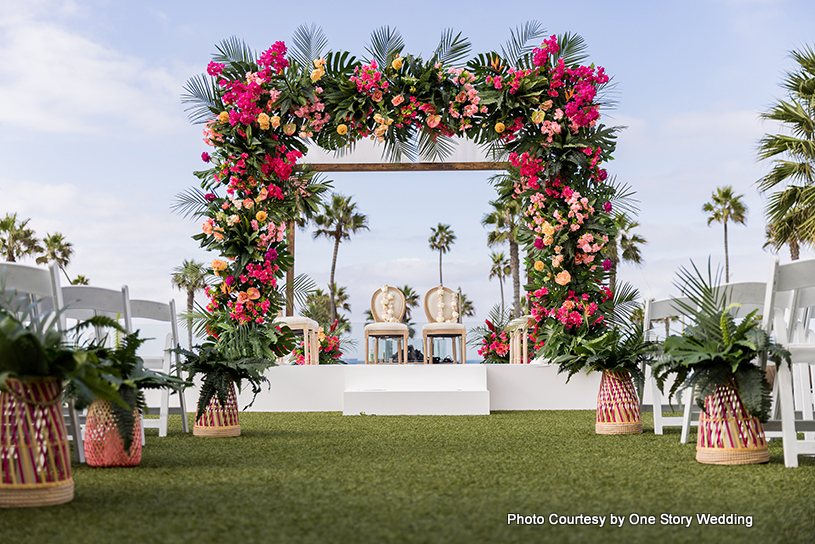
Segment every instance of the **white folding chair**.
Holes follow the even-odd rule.
[[[55,263],[49,264],[48,268],[35,267],[14,263],[0,263],[0,278],[4,277],[6,289],[16,289],[20,295],[28,295],[35,299],[41,299],[39,305],[41,310],[48,308],[58,310],[63,307],[62,292],[60,286],[59,270]],[[84,448],[78,414],[72,401],[66,404],[70,428],[69,439],[73,441],[77,458],[80,463],[85,463]],[[65,316],[60,315],[59,329],[65,329]]]
[[[170,351],[170,350],[179,346],[175,303],[173,299],[167,303],[144,300],[132,299],[130,303],[130,319],[143,319],[169,323],[170,329],[165,338],[165,347],[161,356],[142,356],[146,368],[157,370],[170,374],[174,365],[176,369],[176,373],[180,378],[180,371],[177,366],[178,354]],[[157,406],[151,406],[153,396],[147,391],[148,409],[152,411],[158,409],[159,419],[143,419],[141,428],[158,428],[160,437],[167,437],[168,425],[168,418],[170,410],[169,403],[170,392],[168,388],[162,388],[160,392],[160,399]],[[185,397],[182,391],[178,395],[182,421],[182,428],[184,433],[189,433]]]
[[[685,417],[679,416],[664,416],[664,410],[672,410],[672,407],[663,405],[663,396],[650,367],[644,370],[646,377],[646,386],[651,388],[653,407],[654,433],[662,436],[664,427],[673,426],[680,426],[684,428],[680,441],[686,444],[688,439],[683,423],[686,419],[690,422],[690,412],[693,401],[692,392],[685,389],[679,389],[677,401],[684,404]],[[669,319],[675,317],[682,320],[682,325],[691,318],[684,314],[676,304],[680,302],[690,305],[690,300],[686,297],[677,297],[657,301],[651,300],[646,300],[644,309],[643,322],[648,340],[656,341],[659,336],[654,326],[656,321]]]
[[[815,343],[807,343],[808,308],[815,304],[815,260],[796,261],[780,266],[778,258],[774,257],[771,264],[765,299],[765,308],[773,308],[773,311],[765,311],[762,325],[767,332],[773,331],[776,341],[788,349],[792,356],[792,372],[785,363],[778,364],[774,387],[773,418],[764,425],[769,435],[777,429],[780,416],[780,430],[783,443],[785,466],[798,467],[798,455],[815,455],[815,423],[813,419],[811,368],[815,360]],[[777,301],[785,295],[789,301],[786,309],[779,307]],[[798,432],[805,432],[803,440],[797,438]],[[796,413],[802,414],[800,420]]]

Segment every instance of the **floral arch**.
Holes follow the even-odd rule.
[[[399,33],[387,27],[374,32],[368,60],[358,60],[348,52],[321,53],[326,43],[319,28],[299,28],[291,51],[280,41],[258,56],[235,38],[220,43],[206,74],[190,79],[186,88],[192,121],[204,124],[204,142],[213,149],[201,155],[208,168],[196,173],[202,187],[185,192],[180,206],[204,218],[201,232],[193,236],[203,247],[221,254],[211,262],[218,283],[208,289],[209,332],[216,338],[224,326],[262,333],[275,351],[290,350],[290,337],[272,324],[284,301],[276,285],[293,263],[286,241],[286,224],[327,187],[313,181],[305,154],[307,138],[324,149],[341,152],[366,137],[381,143],[387,160],[420,159],[439,162],[450,150],[451,136],[465,137],[488,148],[495,160],[507,161],[507,175],[498,188],[501,199],[521,199],[526,225],[518,240],[525,249],[528,274],[527,297],[539,344],[549,356],[602,334],[613,296],[606,284],[610,265],[599,253],[615,234],[612,207],[620,192],[602,167],[614,151],[616,130],[600,124],[600,92],[609,80],[601,67],[581,64],[585,58],[582,39],[573,35],[543,37],[539,25],[529,24],[516,30],[502,51],[470,56],[468,40],[445,30],[440,44],[429,61],[405,52]]]

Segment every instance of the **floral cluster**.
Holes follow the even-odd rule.
[[[387,285],[383,285],[380,290],[381,294],[380,296],[381,304],[381,316],[385,322],[398,322],[394,312],[393,301],[394,296],[390,292],[390,287]]]
[[[319,364],[335,364],[339,363],[343,355],[340,344],[340,335],[337,329],[337,320],[329,328],[327,335],[323,327],[319,327],[318,332],[318,350]],[[296,365],[305,365],[307,361],[305,355],[305,340],[296,347],[294,353]]]
[[[510,348],[509,339],[505,331],[496,331],[495,326],[489,320],[485,320],[487,331],[482,338],[482,344],[477,353],[483,358],[485,363],[509,363],[509,354]]]

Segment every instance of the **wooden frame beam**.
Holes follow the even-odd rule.
[[[510,162],[452,162],[444,163],[422,162],[414,163],[338,163],[304,164],[296,165],[292,170],[297,171],[309,170],[319,172],[407,172],[430,171],[474,171],[507,170],[510,165]]]

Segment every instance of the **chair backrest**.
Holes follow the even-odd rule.
[[[144,319],[168,323],[170,326],[170,331],[166,337],[165,350],[177,347],[179,344],[176,309],[174,299],[172,299],[167,303],[138,299],[132,299],[130,302],[130,315],[132,319]],[[173,356],[177,363],[178,355],[174,354]]]
[[[446,287],[439,286],[428,291],[424,299],[424,310],[429,322],[433,323],[438,322],[460,322],[460,308],[458,308],[458,294]],[[453,315],[453,303],[455,299],[456,316]]]
[[[402,291],[392,286],[385,285],[374,293],[371,300],[371,312],[375,322],[402,322],[406,311],[406,300]]]
[[[684,320],[690,318],[677,306],[677,302],[681,302],[687,304],[691,303],[687,297],[678,297],[659,300],[646,300],[643,315],[643,327],[645,331],[650,331],[655,321],[675,317],[681,319],[684,326]],[[651,333],[653,339],[655,340],[656,331]],[[666,322],[666,329],[668,328],[669,322]]]
[[[47,268],[37,267],[8,262],[0,263],[0,281],[4,278],[6,290],[16,289],[19,295],[30,295],[34,301],[40,300],[40,311],[46,311],[50,309],[59,309],[63,307],[63,302],[58,267],[52,261]],[[61,329],[65,326],[64,316],[61,316],[60,321]]]
[[[96,315],[103,315],[117,320],[122,319],[124,328],[128,334],[132,331],[130,308],[129,291],[126,285],[119,290],[88,286],[70,285],[62,288],[62,294],[65,311],[65,317],[71,319],[84,320]],[[100,341],[104,339],[105,335],[103,331],[97,328],[95,332],[96,339]]]
[[[774,312],[765,312],[762,322],[762,326],[768,333],[773,331],[777,342],[788,343],[793,339],[794,332],[802,320],[802,311],[815,305],[815,259],[801,260],[781,265],[777,256],[774,256],[771,262],[765,297],[765,307],[774,307]]]

